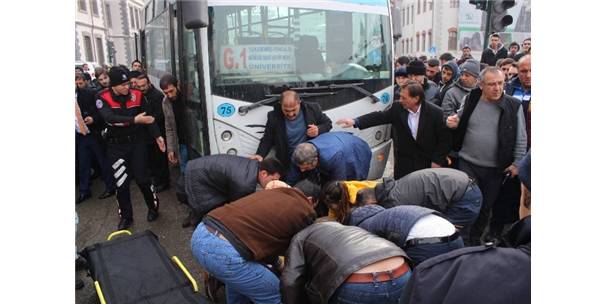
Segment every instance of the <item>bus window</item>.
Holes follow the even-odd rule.
[[[374,13],[338,11],[317,9],[269,6],[216,6],[210,8],[209,42],[211,86],[212,94],[252,102],[265,99],[267,94],[279,92],[284,85],[297,86],[305,86],[309,83],[324,85],[331,83],[362,83],[365,89],[372,92],[380,90],[390,85],[391,73],[391,39],[389,16]],[[357,92],[340,92],[338,97],[318,97],[316,101],[320,102],[325,110],[362,98]]]
[[[165,11],[159,16],[152,20],[146,28],[145,42],[146,44],[146,58],[148,66],[148,74],[160,79],[164,74],[171,73],[172,75],[171,60],[171,52],[169,26],[169,12]]]

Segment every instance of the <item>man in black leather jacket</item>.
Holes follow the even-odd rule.
[[[397,303],[411,272],[406,261],[408,257],[404,251],[391,242],[377,236],[361,228],[352,226],[345,226],[336,222],[320,222],[307,227],[294,236],[287,251],[285,267],[281,276],[281,287],[282,299],[284,303],[331,303],[343,301],[354,301],[358,303]]]

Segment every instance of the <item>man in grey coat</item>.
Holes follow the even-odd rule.
[[[162,109],[164,113],[168,160],[171,165],[179,164],[181,173],[184,173],[187,161],[192,157],[189,152],[189,147],[194,137],[192,133],[193,131],[189,124],[192,120],[193,114],[179,88],[179,83],[176,77],[170,74],[166,74],[160,80],[160,87],[165,95],[162,105]]]
[[[480,71],[480,63],[473,59],[469,59],[464,63],[460,67],[461,74],[459,78],[445,94],[441,105],[444,113],[444,119],[456,113],[460,107],[464,98],[471,90],[477,86],[478,79]]]

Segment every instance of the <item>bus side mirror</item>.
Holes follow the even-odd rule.
[[[191,30],[200,28],[207,27],[209,22],[208,13],[208,2],[205,0],[187,0],[178,2],[181,6],[181,10],[184,24],[186,28]]]

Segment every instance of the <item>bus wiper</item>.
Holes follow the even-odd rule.
[[[265,99],[264,99],[251,104],[246,106],[240,106],[238,109],[238,113],[241,115],[245,115],[251,110],[259,107],[263,105],[267,105],[272,103],[280,99],[280,95],[273,95],[275,96],[267,95],[272,97]]]
[[[371,102],[374,103],[378,102],[381,100],[370,92],[361,87],[359,87],[365,83],[348,83],[346,84],[332,84],[325,86],[302,87],[298,88],[290,88],[290,90],[298,91],[307,90],[332,89],[330,90],[337,89],[353,89],[359,92],[367,97],[371,98]]]
[[[263,105],[268,105],[274,102],[279,100],[282,94],[269,94],[267,99],[264,99],[246,106],[240,106],[238,109],[238,113],[241,115],[246,115],[249,111],[257,108]],[[323,92],[319,93],[299,93],[299,97],[303,98],[307,97],[320,96],[334,95],[338,92]],[[290,88],[291,90],[300,89],[302,88]]]

